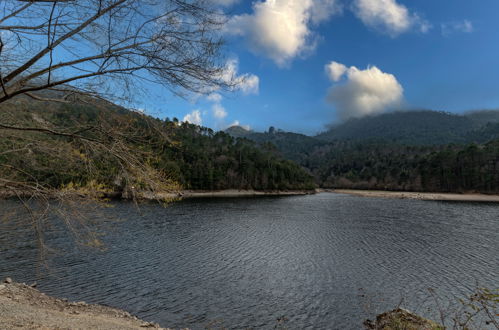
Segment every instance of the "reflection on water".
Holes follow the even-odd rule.
[[[62,229],[56,226],[48,230],[47,239],[51,247],[65,253],[53,253],[49,258],[50,272],[38,273],[33,265],[37,256],[31,229],[0,223],[0,278],[10,276],[19,281],[29,282],[37,280],[39,289],[49,294],[122,308],[145,319],[158,322],[164,326],[200,329],[211,323],[231,328],[274,328],[277,318],[285,315],[289,329],[360,329],[362,320],[376,312],[392,308],[404,297],[406,306],[423,313],[428,302],[427,288],[436,288],[445,300],[466,293],[477,284],[499,288],[499,206],[491,204],[449,203],[367,198],[333,194],[282,198],[216,199],[183,201],[165,208],[153,204],[136,207],[130,203],[118,203],[91,216],[104,224],[106,251],[98,251],[73,247]],[[0,212],[5,214],[17,205],[11,201],[0,201]],[[125,221],[109,221],[109,217]]]

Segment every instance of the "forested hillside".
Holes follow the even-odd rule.
[[[13,102],[2,104],[0,111],[3,125],[0,129],[0,165],[2,169],[0,187],[4,189],[50,187],[57,189],[65,188],[96,189],[121,192],[144,189],[154,185],[156,189],[168,190],[179,189],[248,189],[267,190],[314,189],[314,179],[302,168],[294,163],[279,156],[271,149],[262,149],[250,140],[236,139],[225,133],[173,120],[160,120],[101,101],[71,103],[37,102],[24,98],[20,98]]]
[[[318,185],[327,188],[346,188],[452,192],[466,192],[475,191],[487,193],[499,193],[499,111],[481,111],[460,115],[431,111],[414,111],[394,113],[352,120],[332,128],[327,132],[313,137],[271,129],[265,133],[247,132],[243,135],[263,145],[270,143],[285,157],[294,161],[310,171],[314,176]]]
[[[475,131],[482,129],[484,125],[491,124],[499,122],[499,111],[483,111],[471,112],[465,115],[458,115],[444,112],[430,111],[407,111],[403,112],[396,112],[350,120],[344,123],[332,127],[327,131],[316,137],[329,142],[339,140],[359,141],[375,139],[402,144],[415,145],[440,145],[452,143],[486,142],[481,135],[477,135]],[[499,126],[494,126],[494,133],[499,135]]]
[[[499,193],[499,139],[482,145],[473,144],[467,145],[427,146],[414,146],[391,143],[368,142],[360,143],[350,142],[329,144],[327,147],[317,148],[304,165],[309,167],[323,187],[332,188],[346,188],[392,190],[443,192],[468,192]]]

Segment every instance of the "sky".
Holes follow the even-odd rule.
[[[466,0],[263,0],[256,1],[232,0],[212,0],[227,16],[227,24],[224,32],[226,43],[224,51],[227,70],[241,82],[238,90],[230,93],[219,93],[182,99],[160,89],[152,89],[150,96],[142,100],[140,106],[150,114],[163,118],[172,117],[220,130],[236,124],[258,131],[267,130],[269,126],[307,134],[316,134],[332,123],[395,110],[428,109],[460,113],[470,110],[499,108],[499,2],[495,0],[470,1]]]

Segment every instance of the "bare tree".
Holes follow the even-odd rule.
[[[102,160],[113,163],[119,170],[118,178],[126,196],[135,198],[135,187],[153,193],[179,189],[177,185],[169,180],[168,175],[149,166],[149,153],[129,146],[141,140],[146,133],[131,122],[113,121],[106,109],[115,106],[105,101],[119,99],[123,102],[132,98],[143,85],[157,84],[177,94],[194,93],[207,93],[216,89],[231,87],[232,83],[226,74],[221,49],[220,31],[223,25],[223,16],[205,0],[1,0],[0,5],[0,195],[18,196],[29,215],[43,247],[42,226],[49,220],[50,208],[61,214],[75,196],[38,178],[30,173],[42,173],[62,164],[72,171],[80,170],[92,173]],[[61,127],[34,114],[30,120],[20,120],[16,113],[33,107],[33,102],[48,106],[67,103],[87,104],[104,109],[92,125],[72,122]],[[153,119],[143,115],[140,122],[147,123],[147,134],[154,135],[157,143],[169,143],[169,138]],[[85,198],[93,198],[100,189],[97,181],[94,191],[86,194]],[[74,217],[64,216],[64,220],[70,228]],[[45,139],[55,135],[56,140]]]
[[[3,0],[0,9],[0,103],[22,94],[39,99],[44,98],[32,92],[44,90],[75,92],[105,96],[115,96],[120,91],[129,91],[129,85],[143,81],[159,84],[177,93],[188,91],[204,92],[231,84],[222,78],[224,67],[220,57],[221,41],[218,34],[223,24],[223,17],[204,0],[12,0]]]

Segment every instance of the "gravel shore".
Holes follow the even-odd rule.
[[[60,299],[48,296],[34,288],[25,284],[16,283],[7,278],[0,286],[0,329],[96,329],[109,330],[132,329],[163,329],[157,324],[141,320],[125,311],[104,306],[88,304],[84,302],[70,302],[65,299]]]

